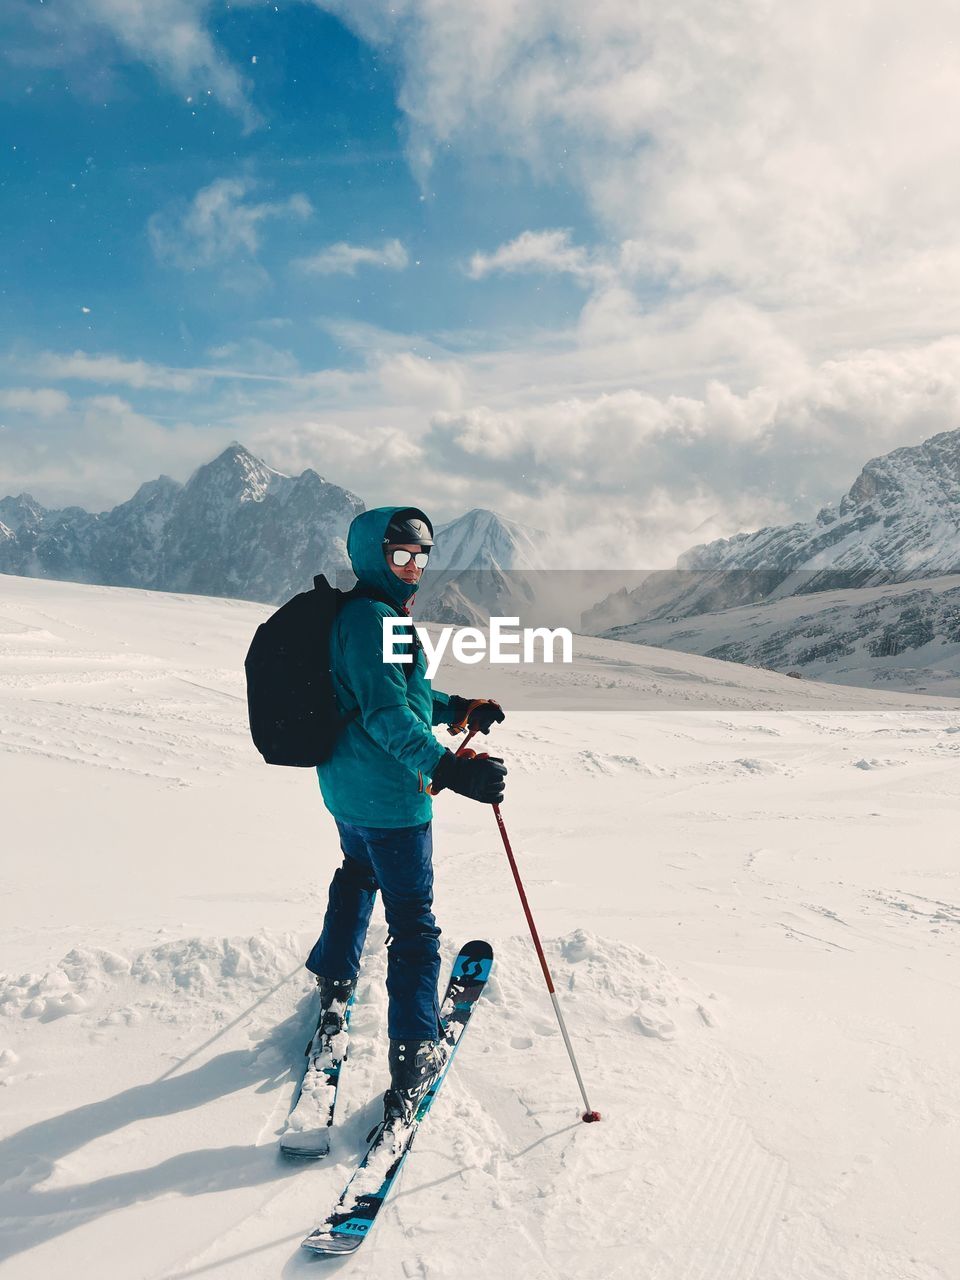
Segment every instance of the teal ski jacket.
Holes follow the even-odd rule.
[[[362,597],[348,602],[338,614],[330,635],[331,671],[340,713],[360,712],[341,734],[330,759],[316,768],[325,805],[335,818],[361,827],[392,828],[415,826],[432,820],[432,800],[425,790],[445,749],[432,734],[432,726],[449,722],[448,695],[433,690],[426,674],[426,657],[418,647],[416,667],[408,677],[407,666],[383,662],[383,618],[390,616],[406,617],[415,587],[393,575],[383,554],[383,541],[390,518],[404,507],[379,507],[355,517],[348,531],[347,552],[359,582],[373,588],[393,605]]]

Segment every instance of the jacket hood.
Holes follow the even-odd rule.
[[[383,541],[390,521],[398,512],[417,511],[432,529],[432,523],[426,515],[415,508],[399,506],[377,508],[363,512],[352,521],[347,535],[347,552],[358,581],[382,594],[402,608],[414,596],[419,584],[406,583],[392,572],[383,554]]]

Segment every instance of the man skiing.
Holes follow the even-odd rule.
[[[438,743],[430,726],[449,724],[487,731],[505,715],[494,700],[469,700],[433,690],[426,676],[426,660],[410,626],[413,662],[399,665],[383,661],[383,619],[408,615],[433,543],[433,528],[427,516],[417,508],[382,507],[360,514],[349,527],[347,550],[362,593],[341,608],[330,636],[331,674],[339,708],[350,719],[329,760],[317,767],[322,796],[338,827],[343,860],[332,879],[322,932],[305,964],[318,978],[324,1035],[338,1033],[356,984],[361,953],[378,888],[382,895],[389,934],[387,975],[390,1087],[384,1097],[385,1122],[410,1120],[421,1095],[446,1062],[437,996],[440,933],[432,912],[432,795],[446,788],[485,804],[502,801],[506,766],[497,758],[458,757]]]

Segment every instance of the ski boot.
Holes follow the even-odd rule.
[[[326,1043],[345,1030],[347,1007],[356,990],[357,978],[332,979],[324,976],[317,976],[317,986],[320,997],[320,1013],[318,1017],[317,1031],[313,1041],[307,1050],[308,1056],[318,1039]]]
[[[391,1040],[389,1050],[391,1085],[384,1095],[384,1125],[409,1125],[413,1119],[420,1101],[446,1064],[449,1054],[448,1045],[443,1041],[409,1041]]]

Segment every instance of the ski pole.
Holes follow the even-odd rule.
[[[540,940],[512,849],[499,806],[495,804],[493,810],[517,887],[523,908],[560,1029],[577,1081],[586,1109],[580,1118],[585,1122],[589,1123],[601,1120],[600,1113],[591,1108],[555,990],[549,967]]]
[[[601,1114],[591,1107],[558,1000],[551,974],[531,911],[499,806],[495,803],[492,807],[530,931],[564,1042],[574,1071],[585,1108],[581,1118],[586,1124],[601,1120]],[[469,731],[455,754],[459,755],[466,754],[473,756],[475,752],[466,750],[470,741],[478,731],[474,729]]]

